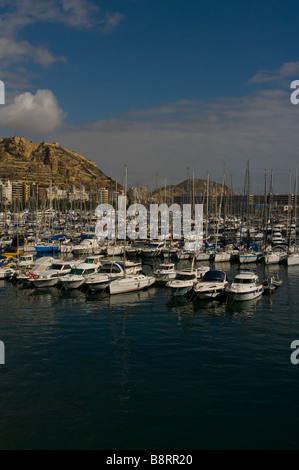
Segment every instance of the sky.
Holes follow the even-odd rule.
[[[0,0],[0,79],[5,83],[5,105],[0,105],[0,137],[21,135],[31,140],[55,142],[92,160],[109,176],[123,184],[125,164],[128,166],[128,186],[148,185],[150,189],[166,184],[176,184],[193,175],[197,178],[210,178],[221,183],[225,172],[226,181],[237,192],[243,192],[247,160],[250,164],[251,185],[254,192],[264,193],[265,173],[269,184],[270,171],[274,170],[273,188],[275,193],[288,193],[291,173],[291,190],[294,190],[296,168],[298,164],[299,106],[291,103],[291,83],[299,78],[299,1],[172,0]]]

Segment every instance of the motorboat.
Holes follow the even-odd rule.
[[[154,271],[154,276],[156,280],[156,283],[161,284],[165,284],[176,277],[177,272],[175,268],[175,264],[173,263],[166,262],[159,265],[157,270]]]
[[[263,286],[258,277],[255,273],[249,270],[241,270],[235,277],[233,281],[228,284],[225,289],[225,292],[228,298],[233,301],[241,301],[252,300],[262,295],[264,290]]]
[[[193,287],[203,276],[210,268],[208,267],[203,267],[195,269],[189,268],[183,269],[177,272],[176,278],[168,282],[166,286],[170,288],[172,292],[172,295],[177,296],[183,296],[187,294],[191,291]]]
[[[88,238],[83,240],[82,240],[80,244],[78,245],[74,245],[72,249],[74,256],[78,256],[86,254],[91,254],[89,255],[96,254],[100,254],[101,250],[99,246],[98,241],[96,238]]]
[[[34,272],[31,276],[31,282],[33,282],[34,287],[38,288],[47,287],[53,287],[57,285],[59,281],[70,273],[73,268],[73,264],[69,262],[55,261],[50,267],[47,271],[45,271],[38,273]]]
[[[298,252],[294,252],[296,253],[289,254],[287,258],[287,262],[288,266],[292,266],[299,265],[299,254]]]
[[[16,271],[13,268],[9,267],[4,266],[0,267],[0,280],[8,280],[12,278]]]
[[[158,242],[156,243],[152,242],[146,247],[142,249],[142,256],[148,258],[156,257],[160,255],[162,251],[165,246],[165,243],[163,242]]]
[[[101,266],[102,260],[104,259],[104,255],[92,255],[94,256],[89,256],[82,260],[82,263],[87,264],[93,265],[93,264],[97,266],[97,267]]]
[[[110,295],[120,294],[130,292],[141,290],[147,288],[151,286],[155,283],[155,277],[151,276],[147,276],[144,274],[135,275],[126,275],[126,277],[112,281],[109,285],[109,291]]]
[[[106,289],[113,280],[118,279],[124,278],[126,270],[126,274],[132,274],[136,275],[141,273],[142,269],[141,263],[136,263],[129,261],[121,262],[109,261],[104,261],[98,270],[98,272],[89,277],[85,282],[85,286],[92,291],[102,291]]]
[[[22,272],[16,272],[13,277],[13,282],[17,283],[26,287],[32,284],[33,286],[33,279],[34,275],[37,275],[42,272],[49,270],[55,261],[53,257],[43,257],[36,260],[34,264],[31,267],[21,271]]]
[[[64,290],[76,289],[80,288],[90,277],[98,272],[98,268],[95,264],[91,263],[83,263],[77,265],[72,268],[69,274],[60,279],[60,284]]]
[[[228,284],[226,273],[222,271],[214,270],[210,270],[204,274],[203,278],[195,285],[193,289],[194,291],[194,295],[195,299],[209,300],[213,299],[218,298],[225,294],[225,289]]]
[[[29,268],[33,266],[35,261],[34,260],[34,255],[32,254],[24,254],[19,257],[19,260],[17,264],[18,268],[22,269],[23,268]]]
[[[272,243],[274,246],[276,245],[285,243],[286,241],[281,232],[282,231],[276,230],[274,230],[272,238]]]
[[[56,287],[60,278],[58,272],[53,270],[49,270],[49,271],[42,272],[38,274],[33,274],[32,278],[31,279],[34,286],[35,288]]]
[[[273,275],[274,276],[270,276],[266,279],[261,281],[263,282],[262,283],[264,290],[265,293],[273,293],[276,289],[282,285],[282,280],[278,279],[277,277]]]

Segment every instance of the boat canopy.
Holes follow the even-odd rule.
[[[221,281],[226,280],[226,273],[222,271],[211,270],[207,272],[206,272],[203,277],[202,280],[204,282],[217,281]]]

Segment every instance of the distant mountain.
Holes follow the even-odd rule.
[[[190,195],[190,198],[192,198],[193,190],[193,180],[189,179],[182,182],[176,185],[166,185],[166,194],[167,198],[185,195]],[[213,181],[209,181],[209,196],[216,195],[220,197],[222,193],[224,197],[232,194],[232,191],[226,186],[222,187],[222,183],[218,183]],[[207,180],[195,179],[194,182],[194,193],[197,197],[200,196],[205,196],[207,191]],[[165,186],[151,193],[152,197],[163,199],[165,195]]]
[[[113,180],[107,176],[92,162],[80,155],[63,148],[57,143],[34,143],[25,139],[24,137],[14,137],[8,138],[0,139],[0,179],[10,179],[11,181],[28,182],[37,182],[49,185],[50,181],[59,188],[64,189],[68,189],[73,185],[79,187],[81,182],[85,186],[86,190],[92,191],[102,187],[110,188],[111,184]]]

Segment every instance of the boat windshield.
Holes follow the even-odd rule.
[[[224,282],[226,279],[226,275],[224,272],[216,271],[208,271],[203,277],[201,281],[204,282]]]
[[[102,273],[109,273],[107,274],[114,273],[120,273],[121,271],[121,269],[120,268],[116,266],[106,265],[107,266],[102,266],[99,272]]]
[[[20,259],[20,261],[27,261],[32,259],[32,257],[30,256],[21,256]]]
[[[255,283],[255,280],[252,278],[236,278],[234,282],[237,284],[251,284]]]
[[[187,280],[191,280],[196,279],[196,275],[194,274],[178,274],[176,278],[176,280],[183,281]]]
[[[70,275],[82,275],[83,273],[83,269],[74,268],[74,270],[73,268],[70,272]]]

